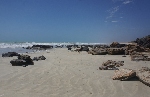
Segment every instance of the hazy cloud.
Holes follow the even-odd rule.
[[[119,22],[117,21],[110,21],[114,23]]]
[[[122,3],[124,4],[128,4],[132,2],[132,0],[126,0]]]
[[[110,8],[110,9],[106,11],[110,14],[105,18],[108,19],[114,18],[114,15],[116,19],[117,15],[116,17],[115,14],[118,13],[119,9],[120,11],[122,6],[126,6],[128,4],[133,2],[133,0],[112,0],[112,3],[113,1],[116,5],[117,4],[119,5],[112,7],[114,8]],[[124,18],[121,16],[119,17],[117,18],[119,19],[120,18]],[[117,21],[110,21],[113,22],[119,22]]]
[[[115,13],[119,10],[119,6],[115,6],[117,7],[114,7],[107,11],[109,14],[109,16],[105,18],[108,18],[106,19],[113,17]]]

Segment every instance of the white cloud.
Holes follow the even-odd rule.
[[[128,4],[132,2],[132,0],[126,0],[122,3],[124,4]]]
[[[127,6],[125,5],[129,4],[133,2],[133,0],[112,0],[113,3],[118,4],[118,6],[114,6],[114,7],[106,11],[110,14],[105,18],[108,19],[114,18],[114,15],[120,10],[122,6]],[[121,17],[117,17],[119,18],[123,18],[122,15]]]
[[[108,17],[106,17],[107,19],[113,17],[115,13],[119,10],[119,6],[115,6],[117,7],[114,7],[109,10],[108,9],[109,15]]]
[[[119,22],[117,21],[110,21],[114,23]]]
[[[127,4],[133,2],[133,0],[113,0],[111,1],[115,3],[118,2],[122,2],[122,4]]]

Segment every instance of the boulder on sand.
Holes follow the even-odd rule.
[[[24,66],[25,68],[26,64],[26,61],[21,59],[14,59],[9,62],[13,65],[11,66]]]
[[[136,76],[138,77],[140,81],[148,86],[150,86],[150,68],[146,67],[142,67],[142,69],[141,69],[136,72]]]
[[[46,58],[42,55],[43,56],[35,57],[34,56],[33,61],[36,60],[36,61],[41,60],[45,60]]]
[[[24,67],[28,65],[34,65],[34,62],[32,60],[29,55],[20,55],[19,54],[18,59],[14,59],[9,62],[13,65],[11,66],[24,66]]]
[[[115,74],[112,78],[114,80],[121,80],[122,81],[127,80],[131,78],[136,76],[136,72],[134,70],[128,69],[119,69],[121,70],[117,70],[116,69]]]
[[[120,61],[116,62],[117,61],[108,60],[108,61],[102,64],[103,65],[98,68],[101,70],[118,70],[118,68],[116,68],[124,65],[124,61]]]

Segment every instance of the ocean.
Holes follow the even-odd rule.
[[[4,43],[0,43],[0,54],[10,52],[24,53],[27,52],[33,52],[33,50],[24,49],[23,47],[26,47],[36,45],[52,45],[54,48],[57,44],[57,46],[75,45],[73,44],[78,45],[92,45],[103,44],[107,45],[107,43],[80,43],[82,42],[71,43],[67,42],[69,43],[62,42],[64,43],[43,43],[29,42],[12,42],[6,43],[8,42],[2,42]]]

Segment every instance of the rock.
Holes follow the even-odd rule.
[[[109,55],[124,55],[125,54],[125,50],[122,48],[107,48],[107,51]]]
[[[146,36],[142,38],[137,38],[134,42],[138,44],[138,45],[143,47],[146,48],[150,48],[150,35],[149,35],[147,36]]]
[[[148,86],[150,86],[150,68],[146,67],[142,67],[142,69],[141,69],[136,72],[136,76],[138,77],[141,82]]]
[[[143,54],[138,54],[136,55],[131,55],[131,61],[150,61],[150,58],[147,58],[149,57]]]
[[[9,62],[13,65],[11,66],[21,66],[34,65],[34,63],[30,57],[29,55],[20,55],[19,54],[18,59],[14,59]]]
[[[36,61],[41,60],[45,60],[46,58],[42,55],[43,56],[35,57],[31,60],[35,61],[34,60]]]
[[[116,69],[115,74],[112,78],[114,80],[121,80],[122,81],[127,80],[133,77],[136,77],[136,72],[134,70],[128,69],[119,69],[121,70],[117,70]]]
[[[109,53],[107,52],[106,49],[99,48],[95,48],[90,50],[89,49],[88,54],[97,55],[105,55]]]
[[[68,46],[68,50],[71,50],[73,48],[69,47]]]
[[[101,70],[117,70],[119,68],[116,68],[124,65],[124,61],[120,61],[116,62],[117,61],[108,60],[107,62],[103,63],[101,67],[98,68]]]
[[[83,51],[87,51],[88,53],[89,49],[87,46],[84,46],[84,48],[83,46],[81,50]]]
[[[106,66],[100,66],[99,69],[102,70],[108,70],[108,67]]]
[[[28,46],[26,49],[41,50],[44,50],[53,48],[53,46],[49,45],[34,45],[32,47]]]
[[[20,66],[27,65],[25,60],[19,59],[14,59],[9,62],[13,65],[11,66]]]
[[[112,42],[112,44],[110,44],[110,47],[113,48],[120,48],[125,46],[125,44],[121,44],[117,42]]]
[[[9,53],[4,53],[3,52],[2,57],[9,57],[17,56],[21,55],[15,52],[7,52]]]

